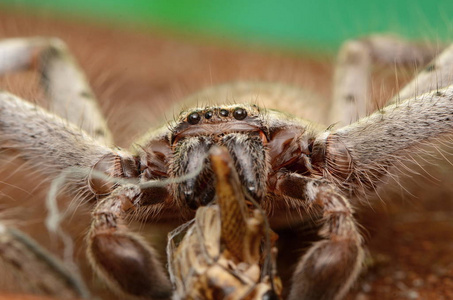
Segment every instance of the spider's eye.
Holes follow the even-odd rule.
[[[211,111],[207,111],[205,114],[205,118],[208,119],[212,118],[213,114],[213,112]]]
[[[190,114],[187,119],[188,123],[194,125],[198,123],[201,119],[200,115],[196,112],[194,112]]]
[[[223,117],[227,117],[229,115],[229,111],[225,109],[221,109],[220,111],[220,115]]]
[[[241,108],[236,108],[233,113],[234,118],[238,120],[242,120],[246,118],[247,115],[247,111],[245,109]]]
[[[280,298],[276,295],[275,291],[271,290],[268,291],[263,295],[261,299],[264,300],[276,300]]]

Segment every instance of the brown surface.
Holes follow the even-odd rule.
[[[211,84],[237,80],[271,80],[289,83],[306,88],[328,99],[331,84],[332,58],[315,58],[301,54],[278,53],[223,45],[218,46],[205,42],[192,42],[174,39],[161,35],[146,33],[141,34],[55,21],[49,18],[38,18],[1,11],[0,16],[0,37],[44,35],[61,37],[68,45],[80,62],[101,101],[103,110],[119,146],[127,146],[150,126],[172,116],[173,112],[163,114],[178,99]],[[428,175],[408,177],[404,182],[407,192],[397,186],[392,188],[384,188],[379,194],[386,204],[382,204],[379,199],[370,199],[373,203],[373,210],[367,205],[358,213],[370,250],[367,268],[348,299],[453,299],[453,193],[451,168],[439,168],[431,167],[429,172],[440,181],[430,180]],[[46,212],[41,208],[46,186],[36,185],[36,176],[26,174],[20,164],[13,164],[1,174],[0,209],[15,206],[22,209],[5,209],[2,215],[14,220],[23,220],[19,224],[49,248],[61,254],[58,243],[50,243],[48,234],[43,234],[42,217]],[[39,100],[40,96],[34,73],[8,76],[0,80],[0,88],[6,88],[28,99]],[[69,227],[77,243],[83,244],[83,236],[88,225],[87,207],[73,217]],[[393,69],[374,81],[375,94],[384,98],[394,91]],[[88,274],[87,281],[105,296],[105,290]],[[402,71],[399,75],[400,86],[410,72]],[[282,247],[280,253],[287,253],[299,254],[299,250],[290,251]],[[79,261],[84,261],[83,250],[78,250]],[[447,164],[444,160],[435,164]]]

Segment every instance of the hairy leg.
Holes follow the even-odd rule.
[[[421,71],[416,77],[401,90],[398,93],[390,102],[389,104],[395,103],[395,102],[420,95],[430,91],[442,89],[453,84],[453,44],[447,48]]]
[[[56,176],[63,170],[70,167],[90,168],[103,157],[107,155],[112,155],[113,151],[92,138],[75,126],[60,118],[32,104],[4,91],[0,91],[0,149],[10,151],[22,158],[35,167],[42,173],[52,176]]]
[[[111,143],[110,133],[83,75],[61,42],[55,39],[29,39],[5,40],[0,43],[0,72],[30,68],[35,60],[39,60],[39,67],[45,92],[51,101],[54,109],[58,116],[4,91],[0,91],[0,149],[23,159],[39,171],[52,178],[66,170],[71,177],[69,181],[72,191],[80,196],[109,193],[114,185],[107,184],[91,172],[93,170],[115,176],[127,176],[130,160],[124,165],[122,157],[130,157],[128,153],[118,154],[105,145]],[[42,276],[51,278],[44,283],[51,280],[56,271],[43,263]],[[34,277],[33,269],[22,269],[21,277]],[[34,256],[34,249],[27,249],[28,256]],[[111,239],[112,245],[103,245],[112,249],[117,245]],[[40,258],[46,263],[46,258],[52,259],[52,254]],[[125,276],[132,282],[138,279]],[[163,286],[158,282],[158,288]],[[33,291],[26,287],[26,291]],[[29,237],[24,238],[31,241]]]
[[[323,224],[319,232],[323,239],[313,244],[306,254],[300,259],[293,276],[289,299],[339,299],[344,296],[358,275],[364,258],[361,238],[353,215],[353,211],[347,199],[330,183],[321,179],[308,178],[295,173],[283,173],[278,176],[277,189],[286,199],[291,206],[302,208],[312,217],[320,215]]]
[[[6,271],[1,278],[3,286],[14,287],[18,282],[22,289],[30,293],[45,295],[66,299],[81,298],[90,298],[89,292],[73,269],[69,270],[66,266],[50,253],[29,237],[17,229],[9,227],[6,223],[0,222],[0,264]],[[9,292],[16,292],[12,290]]]
[[[138,236],[130,232],[125,221],[127,214],[132,212],[136,208],[134,204],[141,193],[139,189],[133,186],[124,186],[116,190],[97,205],[92,214],[93,220],[88,236],[88,255],[91,262],[100,277],[114,289],[122,293],[148,299],[168,299],[171,295],[171,285],[160,262],[156,256],[155,251]]]
[[[41,77],[41,83],[48,99],[51,102],[52,112],[80,127],[96,139],[108,145],[112,144],[112,137],[96,99],[83,73],[74,58],[61,40],[54,38],[34,37],[36,38],[20,38],[0,40],[0,75],[10,72],[26,69],[31,69],[37,67]]]
[[[447,147],[451,146],[451,135],[453,131],[453,85],[446,88],[432,92],[388,106],[367,117],[360,120],[354,124],[342,128],[334,132],[328,132],[318,137],[313,146],[312,163],[314,168],[320,170],[320,173],[344,187],[351,192],[361,194],[365,191],[374,189],[382,180],[383,176],[387,174],[389,168],[396,165],[418,147],[430,144],[434,146],[437,157],[444,155],[439,147],[443,145]],[[427,150],[420,150],[419,155]]]
[[[434,47],[421,46],[401,39],[393,36],[385,35],[375,35],[361,39],[349,41],[343,44],[338,55],[336,68],[334,78],[333,100],[330,112],[330,121],[344,126],[352,123],[366,116],[370,99],[370,91],[371,69],[373,64],[400,65],[412,64],[418,66],[423,66],[436,55],[438,50]]]

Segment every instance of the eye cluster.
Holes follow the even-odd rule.
[[[198,124],[201,121],[202,117],[203,117],[208,120],[212,118],[214,115],[214,110],[209,110],[205,112],[204,111],[204,115],[202,112],[193,112],[189,114],[187,118],[187,122],[192,125]],[[232,116],[237,120],[242,120],[246,118],[247,116],[247,110],[243,108],[240,107],[236,107],[232,112]],[[230,110],[226,109],[220,109],[219,111],[218,109],[218,114],[221,118],[225,118],[229,116],[231,112]]]

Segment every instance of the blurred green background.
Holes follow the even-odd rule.
[[[412,1],[404,0],[357,1],[349,0],[341,1],[327,0],[323,1],[293,0],[270,1],[266,0],[256,1],[232,0],[225,1],[205,0],[53,0],[0,0],[0,7],[27,8],[31,13],[52,12],[61,17],[82,18],[86,20],[99,21],[125,27],[136,26],[146,28],[150,27],[185,35],[211,38],[285,48],[314,50],[324,52],[336,51],[341,42],[348,38],[360,36],[372,32],[393,32],[412,39],[450,40],[453,35],[453,0],[418,0]]]

